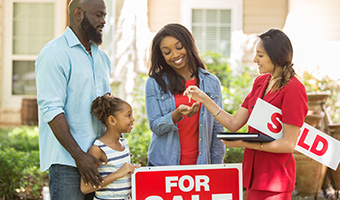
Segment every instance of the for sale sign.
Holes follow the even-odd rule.
[[[135,172],[132,176],[132,198],[135,200],[242,200],[242,164],[213,164],[211,165],[195,165],[175,166],[153,167],[143,167],[135,170]]]
[[[295,149],[296,150],[317,161],[329,167],[335,171],[340,161],[340,141],[339,141],[315,128],[311,126],[306,123],[304,123],[300,131],[297,143]],[[247,123],[254,128],[276,139],[282,138],[283,130],[282,118],[282,114],[281,110],[259,98],[256,103]]]

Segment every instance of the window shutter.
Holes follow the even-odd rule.
[[[231,9],[192,9],[192,31],[196,41],[196,44],[200,53],[205,53],[203,52],[211,51],[220,53],[228,58],[230,55],[231,29]]]

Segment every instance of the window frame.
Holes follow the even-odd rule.
[[[35,61],[38,55],[25,55],[13,54],[13,21],[14,3],[54,3],[55,16],[54,17],[54,38],[62,34],[67,26],[66,22],[67,12],[67,0],[5,0],[3,7],[4,14],[3,23],[3,44],[2,50],[3,54],[2,65],[2,81],[1,85],[2,89],[2,95],[1,99],[2,107],[7,107],[20,108],[22,99],[25,98],[36,98],[36,95],[18,95],[12,94],[13,86],[13,79],[12,75],[13,71],[13,61]]]
[[[191,32],[192,30],[192,10],[195,9],[230,9],[231,11],[231,34],[230,47],[231,51],[229,55],[233,55],[233,49],[237,48],[233,46],[237,45],[233,43],[233,39],[234,33],[237,33],[242,32],[243,28],[243,0],[208,0],[210,1],[204,0],[181,0],[181,23],[187,27]]]

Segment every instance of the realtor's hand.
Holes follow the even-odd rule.
[[[205,94],[207,93],[205,93],[196,86],[190,86],[184,91],[183,95],[186,96],[187,96],[192,99],[198,102],[202,102],[203,103],[206,98],[210,98]]]

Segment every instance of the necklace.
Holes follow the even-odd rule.
[[[91,48],[90,50],[85,50],[89,53],[91,53]]]

